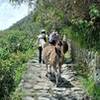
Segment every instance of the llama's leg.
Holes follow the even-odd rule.
[[[59,63],[58,70],[58,71],[61,76],[61,65]]]
[[[61,83],[61,65],[59,65],[58,68],[58,79]]]
[[[48,76],[48,65],[46,63],[46,76]]]
[[[50,72],[49,71],[49,66],[50,65],[46,64],[46,76],[49,77],[50,77],[50,73],[49,75]]]
[[[57,69],[54,65],[53,69],[54,67],[54,72],[56,80],[56,86],[58,86],[58,80],[59,76],[57,70]]]
[[[46,71],[48,74],[48,64],[46,64]]]
[[[51,74],[51,65],[48,65],[48,71],[49,69],[48,73]]]

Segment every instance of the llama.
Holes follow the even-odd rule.
[[[53,69],[56,79],[56,84],[58,87],[58,80],[61,75],[61,67],[63,63],[64,59],[64,54],[61,47],[62,47],[62,45],[60,41],[58,42],[57,42],[55,46],[50,44],[44,48],[43,49],[43,53],[42,58],[43,56],[43,61],[45,62],[47,70],[47,75],[49,73],[48,69],[50,68],[50,73],[51,71],[51,67],[53,67]]]
[[[67,41],[62,41],[62,48],[64,55],[68,50],[68,45]]]

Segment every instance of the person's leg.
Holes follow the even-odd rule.
[[[39,63],[41,63],[42,57],[42,47],[39,47]]]

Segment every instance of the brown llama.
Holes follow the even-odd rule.
[[[61,67],[63,63],[64,59],[64,54],[62,48],[62,44],[59,40],[59,42],[57,42],[55,46],[50,44],[47,46],[43,48],[43,55],[42,55],[44,63],[46,64],[47,71],[47,75],[49,71],[48,69],[50,68],[50,73],[51,71],[51,66],[53,68],[54,74],[56,78],[56,84],[58,87],[58,79],[60,78],[61,74]]]

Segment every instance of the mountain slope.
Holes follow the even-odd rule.
[[[39,25],[36,24],[33,20],[33,13],[30,13],[29,15],[20,20],[16,23],[11,26],[8,30],[17,30],[24,31],[28,33],[30,33],[37,32],[39,29]]]

